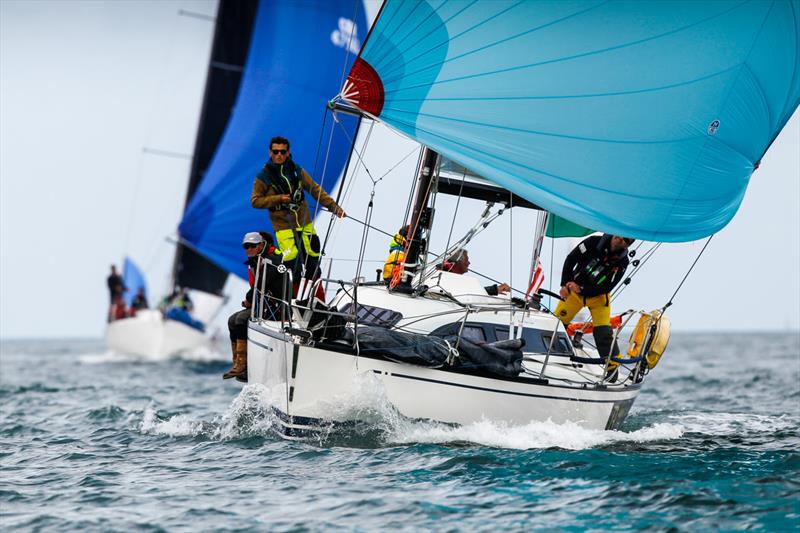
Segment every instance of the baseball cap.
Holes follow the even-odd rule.
[[[254,244],[258,244],[264,242],[263,237],[257,232],[248,232],[244,237],[242,243],[243,244],[249,243]]]

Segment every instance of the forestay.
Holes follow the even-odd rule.
[[[711,234],[725,226],[738,208],[753,170],[798,105],[800,97],[800,2],[794,0],[689,2],[522,1],[388,0],[340,94],[366,112],[507,189],[564,218],[585,227],[653,241],[689,241]]]

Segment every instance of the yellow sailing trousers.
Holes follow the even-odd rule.
[[[560,319],[565,326],[569,324],[574,317],[584,306],[588,307],[592,317],[592,322],[593,326],[610,326],[610,315],[609,294],[603,294],[586,298],[575,293],[570,293],[565,301],[560,301],[555,311],[555,315]]]
[[[290,261],[296,258],[298,254],[297,244],[295,241],[295,231],[302,239],[303,246],[309,257],[319,257],[319,251],[314,251],[311,245],[311,239],[316,233],[312,222],[305,225],[294,230],[290,229],[280,230],[276,232],[276,236],[279,250],[283,256],[283,261]]]

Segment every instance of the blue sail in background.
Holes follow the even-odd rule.
[[[123,283],[127,289],[124,295],[124,299],[127,306],[130,307],[136,295],[140,289],[144,289],[145,296],[147,296],[147,288],[144,276],[134,261],[127,257],[125,257],[123,267]]]
[[[344,98],[391,126],[513,192],[579,225],[652,241],[689,241],[714,233],[726,225],[738,209],[753,171],[800,101],[800,4],[797,0],[688,2],[510,1],[387,0],[342,91]]]
[[[339,179],[350,150],[349,138],[355,136],[356,122],[352,117],[340,117],[341,124],[335,126],[326,111],[326,103],[339,91],[344,73],[350,68],[366,34],[367,26],[361,2],[334,0],[323,2],[277,2],[262,0],[259,5],[245,69],[236,104],[212,162],[187,207],[179,227],[181,240],[227,271],[246,279],[245,257],[240,246],[242,236],[249,231],[272,231],[267,210],[252,209],[250,200],[254,178],[268,159],[269,139],[277,134],[289,138],[294,159],[325,189],[331,193]],[[347,129],[347,134],[337,131],[326,157],[333,127]],[[313,214],[316,205],[310,197],[306,196]]]

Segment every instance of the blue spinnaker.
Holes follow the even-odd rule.
[[[797,0],[688,2],[546,1],[387,0],[342,92],[345,98],[382,121],[483,176],[574,223],[612,233],[655,241],[690,241],[713,233],[725,226],[738,209],[753,171],[800,101],[800,4]]]
[[[247,272],[240,243],[246,231],[272,231],[267,210],[252,209],[250,200],[254,178],[268,159],[269,139],[277,134],[289,138],[294,159],[329,193],[333,190],[341,174],[350,149],[349,139],[355,135],[356,123],[352,117],[340,117],[341,123],[335,126],[325,105],[339,90],[344,75],[352,64],[366,34],[367,27],[360,1],[330,0],[323,2],[275,2],[262,0],[259,4],[249,52],[235,108],[211,164],[186,209],[179,227],[179,235],[184,242],[227,271],[246,279]],[[333,128],[346,130],[347,134],[336,130],[328,154],[328,143]],[[313,215],[317,205],[307,195]]]
[[[123,281],[127,290],[124,294],[124,301],[129,308],[140,289],[144,289],[145,297],[147,297],[147,288],[144,276],[134,261],[128,257],[125,257],[123,267]]]

